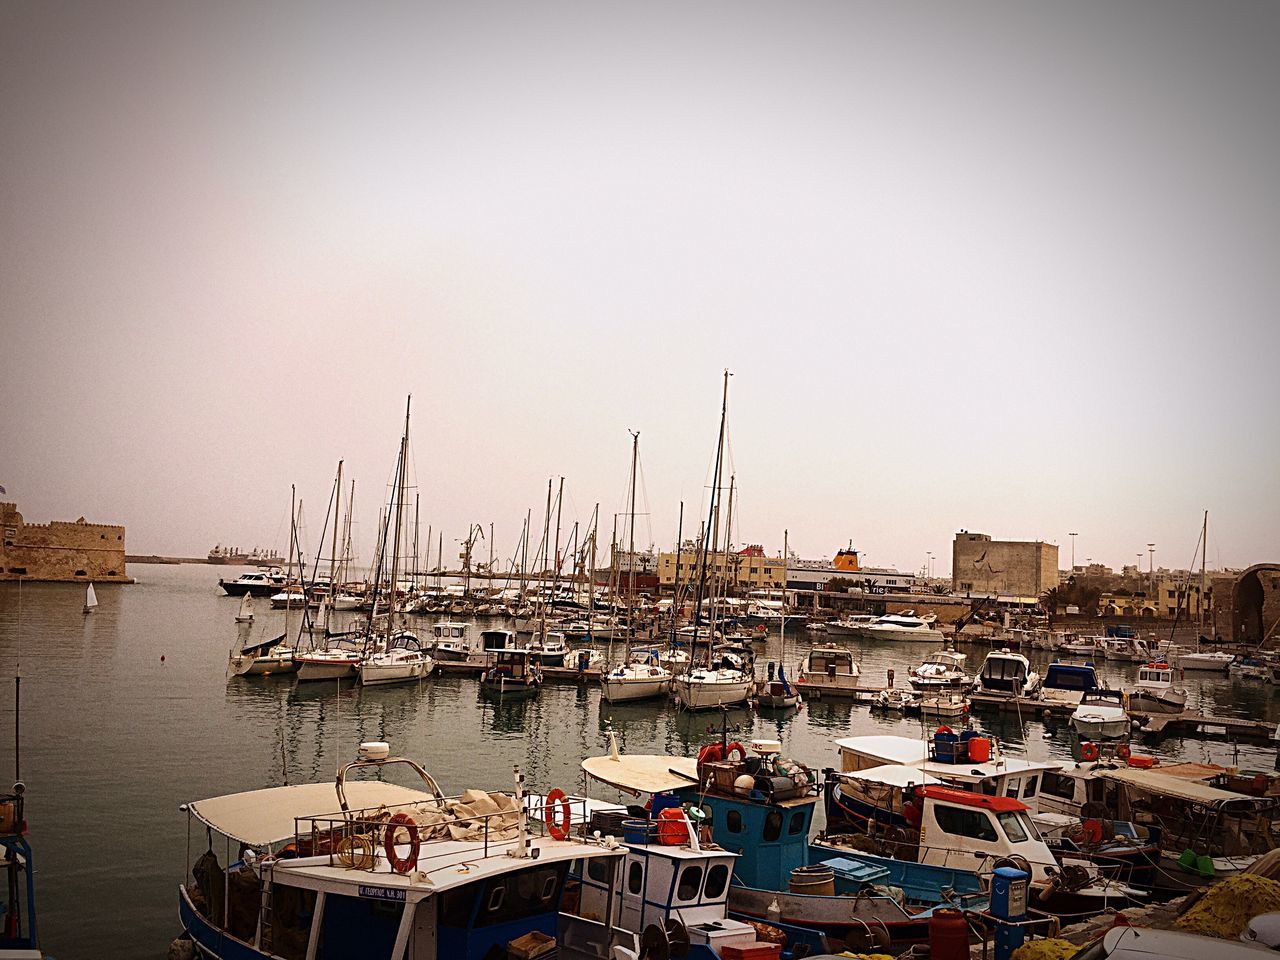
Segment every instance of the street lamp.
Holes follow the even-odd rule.
[[[927,551],[927,577],[932,580],[933,572],[933,554],[931,551]]]
[[[1075,562],[1075,545],[1076,541],[1075,538],[1079,535],[1075,531],[1068,534],[1071,538],[1071,569],[1074,574]]]
[[[1149,563],[1149,590],[1154,592],[1154,543],[1148,543]]]

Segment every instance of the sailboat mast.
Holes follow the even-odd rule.
[[[335,504],[333,517],[334,521],[331,539],[331,551],[329,575],[329,590],[328,601],[325,608],[324,629],[326,636],[329,632],[330,620],[334,601],[337,594],[337,583],[336,579],[337,567],[338,519],[340,508],[342,481],[343,461],[339,459],[335,484]]]
[[[787,593],[786,560],[788,553],[788,530],[784,528],[783,571],[783,581],[781,605],[782,618],[780,622],[780,664],[785,663],[785,634],[787,614]]]
[[[632,641],[634,636],[635,570],[635,505],[639,431],[633,431],[633,453],[630,476],[629,527],[628,558],[628,608],[626,656],[627,662],[630,662]]]
[[[401,525],[403,506],[403,494],[407,463],[407,450],[409,434],[410,398],[406,400],[406,413],[404,430],[401,441],[397,480],[394,499],[396,511],[392,546],[391,578],[387,635],[388,643],[394,631],[397,606],[397,598]]]
[[[719,484],[721,474],[725,427],[727,411],[727,391],[730,372],[726,369],[724,373],[721,420],[719,430],[707,525],[711,525],[713,517],[718,516],[717,511]],[[692,643],[690,653],[690,664],[692,665],[694,652],[696,647],[703,595],[705,590],[708,540],[703,533],[698,584],[696,592]],[[710,661],[710,644],[708,644],[708,664]]]
[[[1205,623],[1206,571],[1207,537],[1207,518],[1208,512],[1206,508],[1204,515],[1202,529],[1201,559],[1199,601],[1198,605],[1199,611],[1199,633],[1203,638]]]
[[[683,546],[682,536],[684,503],[682,499],[679,505],[678,529],[677,536],[675,570],[673,582],[673,592],[671,614],[671,641],[675,642],[679,616],[680,606],[682,602],[682,594],[680,578],[680,571]]]

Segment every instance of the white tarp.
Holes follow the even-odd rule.
[[[696,760],[665,755],[622,755],[614,756],[607,755],[589,758],[582,762],[581,767],[590,777],[631,794],[653,794],[697,785],[698,781]]]
[[[248,846],[263,847],[295,837],[295,818],[335,815],[340,809],[334,782],[331,781],[263,789],[202,800],[189,804],[189,809],[196,818],[218,832]],[[380,781],[349,781],[344,785],[348,806],[352,811],[417,802],[435,802],[430,793]]]

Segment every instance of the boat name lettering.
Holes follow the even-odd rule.
[[[391,901],[406,901],[406,891],[402,889],[394,889],[362,885],[358,885],[358,897]]]

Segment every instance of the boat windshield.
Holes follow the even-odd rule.
[[[997,818],[1007,838],[1014,843],[1020,843],[1026,841],[1031,834],[1032,828],[1021,811],[998,812]]]

